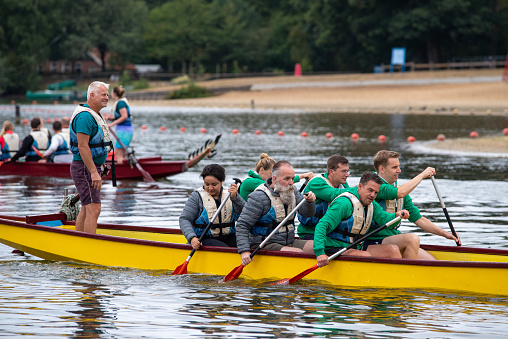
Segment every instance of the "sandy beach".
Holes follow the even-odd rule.
[[[371,74],[347,74],[300,76],[284,76],[212,80],[198,82],[198,85],[213,89],[226,89],[222,94],[206,98],[171,100],[141,101],[133,101],[133,105],[159,105],[205,107],[232,107],[266,109],[296,109],[305,111],[375,113],[458,115],[486,115],[505,116],[508,120],[508,83],[501,81],[503,69],[485,69],[481,70],[446,70],[442,71]],[[506,126],[500,126],[499,136],[452,140],[430,143],[429,147],[449,150],[477,152],[508,153],[508,137],[501,133]],[[166,92],[174,90],[181,86],[172,86],[167,83],[156,83],[155,91]]]

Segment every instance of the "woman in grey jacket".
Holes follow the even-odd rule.
[[[210,164],[203,169],[200,175],[203,179],[203,186],[192,192],[183,210],[179,219],[179,223],[183,234],[194,249],[199,249],[201,245],[228,247],[236,247],[236,222],[242,210],[245,203],[243,199],[238,193],[238,188],[236,184],[232,184],[227,192],[222,186],[226,176],[224,168],[217,164]],[[203,233],[223,200],[227,198],[228,191],[230,195],[229,201],[226,202],[200,243],[199,238]]]

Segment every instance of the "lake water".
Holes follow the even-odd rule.
[[[503,338],[508,328],[508,298],[414,290],[388,289],[345,289],[307,280],[288,287],[268,286],[263,282],[239,280],[228,284],[216,284],[217,277],[202,275],[170,276],[170,272],[159,272],[45,261],[29,255],[21,256],[11,253],[11,248],[0,244],[0,336],[11,337],[162,338],[265,338],[269,337],[354,338]],[[350,185],[356,185],[363,170],[372,170],[372,158],[375,152],[384,148],[401,152],[402,183],[430,165],[437,169],[436,180],[454,225],[465,246],[508,249],[508,156],[469,156],[428,151],[424,144],[442,132],[448,138],[465,137],[474,129],[481,135],[500,135],[502,129],[508,126],[508,119],[498,116],[463,116],[309,113],[305,111],[158,107],[134,107],[135,138],[133,143],[138,157],[159,155],[168,160],[183,160],[207,139],[222,133],[215,157],[203,161],[187,172],[159,180],[154,184],[122,180],[116,189],[108,183],[103,188],[103,201],[100,222],[177,228],[179,215],[189,194],[202,183],[199,174],[204,165],[215,162],[226,167],[227,183],[234,177],[244,179],[263,151],[278,160],[289,160],[299,173],[309,171],[320,173],[325,170],[327,157],[335,153],[345,155],[351,163]],[[8,177],[0,177],[0,214],[20,215],[57,212],[65,188],[73,185],[71,179]],[[411,195],[422,214],[444,229],[449,228],[431,181],[425,179]],[[73,106],[22,106],[22,119],[40,115],[46,118],[70,116]],[[425,233],[407,222],[401,230],[418,234],[424,244],[454,245],[446,239]],[[0,106],[0,120],[13,119],[14,113],[6,106]],[[29,132],[29,127],[15,126],[16,131],[22,136]],[[352,142],[350,136],[354,131],[360,135],[359,142]],[[412,134],[418,141],[410,145],[405,141]],[[381,133],[388,138],[383,145],[377,141]],[[334,133],[333,139],[324,138],[327,132]],[[179,127],[186,127],[186,133],[179,132]]]

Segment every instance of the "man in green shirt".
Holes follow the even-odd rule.
[[[435,234],[460,243],[460,239],[453,236],[453,234],[442,229],[426,218],[422,216],[418,208],[414,206],[411,197],[407,194],[411,191],[424,179],[430,177],[435,174],[435,169],[429,167],[409,182],[399,187],[397,184],[398,177],[401,172],[399,158],[399,153],[391,151],[383,150],[377,153],[374,158],[374,166],[376,170],[383,182],[377,195],[376,200],[383,209],[388,212],[392,212],[403,209],[407,209],[410,213],[409,220],[425,231]],[[420,248],[420,242],[419,237],[415,234],[402,234],[396,227],[392,229],[386,229],[378,233],[371,238],[364,242],[364,247],[371,250],[380,244],[394,244],[398,246],[403,258],[433,260],[436,258],[426,251]]]
[[[343,156],[335,154],[328,158],[327,165],[327,172],[316,176],[309,181],[304,192],[313,192],[316,196],[316,211],[315,215],[309,218],[304,217],[299,213],[297,214],[300,222],[298,229],[298,234],[301,239],[306,240],[313,240],[315,227],[319,221],[325,214],[329,205],[336,197],[345,192],[350,188],[347,182],[350,172],[348,159]]]
[[[328,208],[327,212],[320,220],[316,226],[313,247],[314,252],[317,258],[317,263],[319,267],[328,265],[328,256],[337,251],[346,247],[362,235],[366,234],[371,224],[372,219],[381,226],[399,216],[406,220],[409,216],[408,210],[402,210],[395,213],[386,213],[374,200],[378,192],[382,182],[377,174],[370,172],[364,172],[358,185],[350,189],[350,191],[342,194],[333,201]],[[344,253],[345,255],[362,256],[372,256],[369,252],[359,250],[361,245],[356,249],[350,249]]]

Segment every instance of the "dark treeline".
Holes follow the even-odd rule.
[[[65,60],[71,63],[84,58],[89,50],[97,47],[103,59],[109,54],[109,64],[117,70],[131,63],[158,63],[168,72],[199,73],[229,72],[292,71],[296,62],[300,63],[304,72],[335,71],[371,71],[373,66],[381,63],[389,64],[392,47],[407,47],[406,61],[418,62],[446,62],[455,57],[494,55],[506,54],[508,47],[508,0],[396,0],[201,0],[105,0],[101,1],[89,0],[0,0],[0,93],[23,93],[40,85],[39,67],[47,60]]]

